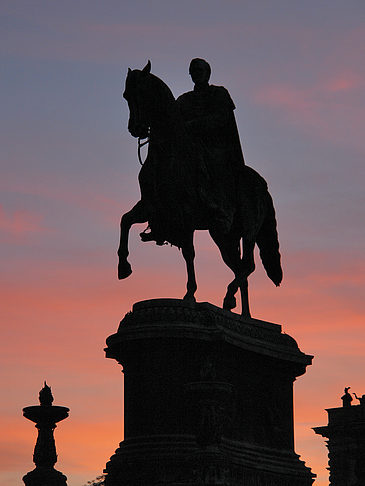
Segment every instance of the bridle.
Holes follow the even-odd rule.
[[[145,145],[149,143],[150,139],[149,138],[150,134],[149,131],[147,137],[138,137],[138,159],[140,163],[140,164],[142,167],[145,161],[142,161],[141,150],[141,148]]]
[[[137,142],[137,149],[138,159],[141,166],[143,166],[145,161],[142,161],[141,150],[143,146],[149,143],[150,131],[148,127],[147,137],[138,137]],[[128,97],[126,95],[126,91],[123,96],[128,102],[129,108],[131,113],[131,111],[130,102]]]

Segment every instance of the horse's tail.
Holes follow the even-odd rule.
[[[256,238],[256,242],[259,248],[261,260],[268,276],[276,286],[279,286],[283,277],[283,273],[281,265],[281,256],[279,250],[279,245],[275,212],[272,199],[268,191],[266,194],[266,212],[264,220]]]

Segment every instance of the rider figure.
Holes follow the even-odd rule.
[[[211,70],[210,66],[204,59],[194,58],[190,64],[189,71],[194,85],[194,89],[180,96],[177,101],[180,112],[190,135],[197,145],[203,145],[203,151],[205,155],[207,169],[211,182],[209,189],[214,194],[210,194],[210,201],[215,201],[224,217],[224,227],[228,233],[233,220],[234,211],[237,206],[236,196],[237,192],[237,182],[242,171],[244,160],[233,110],[235,106],[227,90],[221,86],[209,85]]]

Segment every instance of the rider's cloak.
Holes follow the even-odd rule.
[[[176,101],[182,117],[185,122],[186,127],[196,146],[203,145],[202,150],[210,180],[207,188],[208,196],[208,204],[219,218],[217,222],[220,231],[227,232],[231,229],[234,215],[239,197],[238,193],[239,189],[238,185],[243,171],[244,159],[234,114],[235,106],[227,90],[220,86],[208,85],[202,88],[195,86],[194,90],[181,95]]]

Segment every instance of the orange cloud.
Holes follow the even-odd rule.
[[[1,289],[6,305],[4,322],[15,323],[6,330],[6,347],[2,356],[9,366],[9,377],[5,383],[8,388],[22,384],[22,397],[26,386],[29,402],[16,404],[22,426],[18,425],[14,439],[21,449],[21,461],[28,453],[30,462],[35,439],[35,429],[21,417],[20,407],[35,403],[38,390],[32,382],[37,375],[40,387],[45,376],[53,388],[55,403],[71,407],[71,416],[55,430],[59,458],[58,468],[78,485],[98,475],[122,438],[121,368],[112,360],[106,360],[102,351],[106,336],[116,331],[119,321],[134,302],[145,298],[182,296],[185,283],[185,271],[181,256],[177,250],[160,249],[152,245],[141,245],[149,263],[144,265],[137,259],[140,250],[136,249],[136,272],[128,281],[118,282],[109,275],[109,270],[95,260],[89,265],[56,263],[52,268],[31,268],[40,278],[32,278],[33,284],[15,282],[10,286]],[[280,289],[273,287],[261,269],[253,279],[250,289],[254,315],[284,325],[284,330],[295,337],[304,352],[316,354],[314,364],[296,384],[296,422],[297,451],[312,469],[321,475],[316,484],[327,485],[323,465],[327,462],[325,445],[320,438],[316,438],[310,427],[325,424],[324,407],[337,406],[340,381],[362,394],[360,370],[355,377],[354,367],[361,370],[363,314],[344,308],[342,300],[329,294],[330,289],[342,281],[350,280],[353,286],[361,285],[362,279],[358,276],[351,278],[356,271],[356,262],[351,267],[331,265],[337,255],[303,251],[289,256],[290,266],[297,262],[288,277],[289,282]],[[209,251],[208,239],[202,239],[204,251],[198,253],[198,261],[201,299],[220,304],[230,277],[213,246]],[[170,265],[169,255],[173,255],[181,263]],[[25,474],[27,467],[20,463],[17,468]],[[156,279],[157,268],[163,277]],[[314,262],[309,271],[307,261]]]
[[[78,484],[85,483],[101,473],[105,465],[123,437],[123,427],[121,415],[110,420],[99,420],[94,416],[91,423],[73,419],[71,410],[70,417],[58,425],[55,431],[55,437],[58,456],[58,461],[55,467],[64,473],[73,484],[72,480],[74,475],[83,476],[83,481]],[[2,421],[2,434],[0,440],[0,471],[3,478],[7,472],[18,471],[18,481],[13,484],[19,484],[21,477],[35,467],[32,461],[32,455],[37,436],[37,432],[33,423],[23,418],[20,413],[18,419]],[[105,407],[109,406],[106,402]]]

